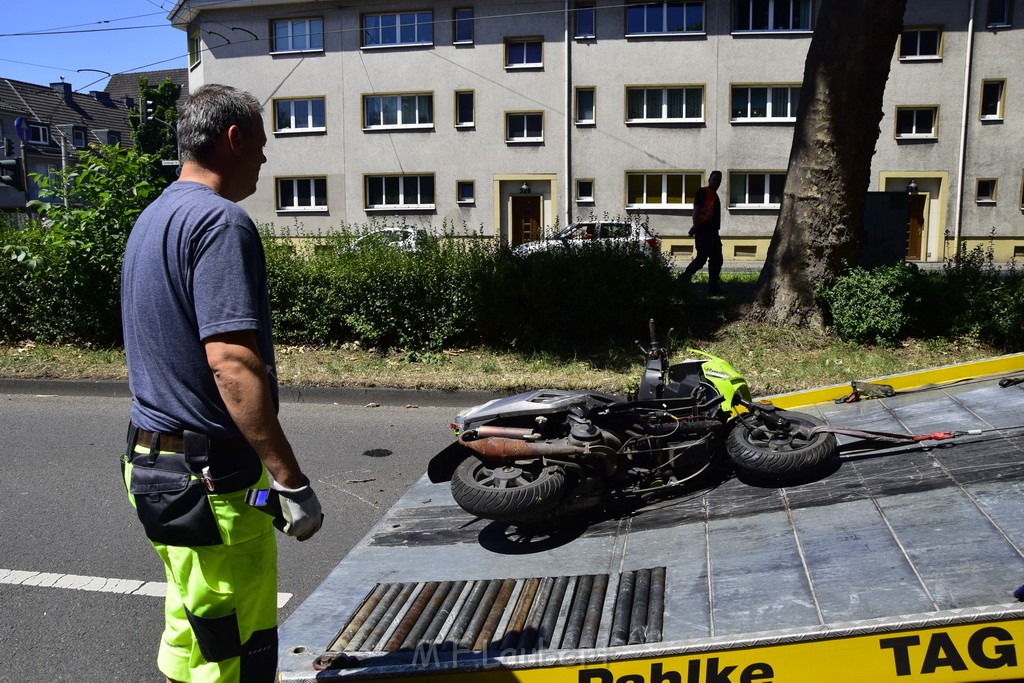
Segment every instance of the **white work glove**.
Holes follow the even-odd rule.
[[[275,527],[287,535],[294,537],[301,541],[306,540],[319,530],[324,517],[319,500],[309,484],[296,489],[288,489],[271,478],[271,487],[274,491],[278,492],[283,520],[275,519]]]

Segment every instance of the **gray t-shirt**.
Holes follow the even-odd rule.
[[[131,418],[136,425],[150,431],[173,433],[187,429],[217,437],[235,437],[238,432],[220,396],[206,358],[203,340],[216,334],[255,329],[260,353],[268,368],[275,409],[278,399],[264,250],[254,223],[243,209],[199,182],[178,181],[170,185],[139,217],[128,239],[122,274],[121,304],[130,389],[133,395]]]

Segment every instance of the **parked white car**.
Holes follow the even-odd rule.
[[[512,252],[518,256],[526,256],[537,252],[568,247],[583,248],[589,245],[598,245],[609,246],[629,244],[635,244],[649,248],[655,253],[660,252],[661,244],[660,240],[644,226],[633,222],[596,220],[573,223],[558,231],[548,238],[524,243],[516,247]]]
[[[388,227],[374,230],[359,237],[350,243],[348,249],[385,248],[392,248],[398,251],[407,252],[419,252],[426,237],[426,232],[421,229],[403,227],[397,228]]]

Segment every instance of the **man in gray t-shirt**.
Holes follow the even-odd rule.
[[[124,481],[148,538],[165,564],[169,584],[165,607],[165,626],[156,662],[169,681],[273,681],[277,663],[277,553],[274,527],[303,541],[318,531],[323,518],[319,503],[299,465],[277,417],[278,399],[264,254],[260,237],[250,217],[235,203],[254,193],[266,143],[261,106],[250,94],[223,85],[206,85],[195,92],[180,111],[178,130],[182,167],[180,179],[168,187],[140,216],[128,240],[122,275],[122,314],[132,402],[128,445],[124,459]],[[276,502],[267,515],[253,504]]]

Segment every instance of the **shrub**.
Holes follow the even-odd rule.
[[[914,264],[902,263],[868,270],[859,267],[851,269],[831,286],[822,290],[819,295],[827,305],[836,334],[842,339],[855,342],[888,345],[895,343],[912,326],[919,301],[919,271]]]

